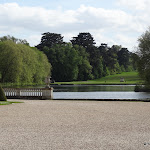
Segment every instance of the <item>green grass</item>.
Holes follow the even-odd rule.
[[[7,105],[15,103],[24,103],[22,102],[16,102],[4,101],[0,101],[0,105]]]
[[[110,75],[110,76],[103,77],[99,79],[85,81],[81,81],[67,82],[55,82],[55,84],[137,84],[143,82],[138,75],[138,72],[122,72],[124,73],[114,75]],[[124,78],[125,82],[120,82],[120,78]]]

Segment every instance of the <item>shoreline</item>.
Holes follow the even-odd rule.
[[[109,102],[113,101],[116,102],[114,101],[119,102],[150,102],[150,99],[149,98],[143,99],[55,99],[49,100],[35,99],[30,99],[32,98],[28,99],[19,99],[13,98],[15,99],[11,98],[10,99],[8,98],[7,97],[7,101],[11,100],[16,101],[23,101],[21,100],[30,101],[84,101],[82,102],[86,101],[84,102],[89,101],[94,101],[92,102],[97,101],[104,101],[102,102],[109,101],[107,102],[111,101]]]

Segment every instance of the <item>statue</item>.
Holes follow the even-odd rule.
[[[45,78],[46,87],[44,88],[50,88],[50,76],[49,76]]]

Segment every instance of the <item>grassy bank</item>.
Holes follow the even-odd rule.
[[[13,87],[17,88],[24,87],[35,87],[33,86],[37,87],[35,86],[45,85],[44,81],[43,83],[38,84],[40,83],[1,83],[1,86],[4,87]]]
[[[108,76],[98,79],[85,81],[81,81],[67,82],[57,82],[54,84],[137,84],[142,82],[142,81],[138,75],[138,72],[122,72],[124,73],[113,75]],[[120,78],[124,78],[125,82],[120,82]]]
[[[7,105],[15,103],[24,103],[22,102],[16,102],[4,101],[0,101],[0,105]]]

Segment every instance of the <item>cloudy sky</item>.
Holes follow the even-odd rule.
[[[29,42],[32,47],[40,43],[41,34],[45,32],[58,33],[62,34],[64,37],[64,41],[69,42],[72,37],[76,36],[81,32],[90,32],[93,36],[97,44],[95,45],[99,45],[102,43],[106,43],[110,46],[115,45],[113,44],[121,45],[128,48],[130,51],[134,51],[137,44],[137,40],[142,33],[147,30],[150,25],[150,0],[0,0],[0,37],[6,35],[10,35],[21,39],[25,39]]]

